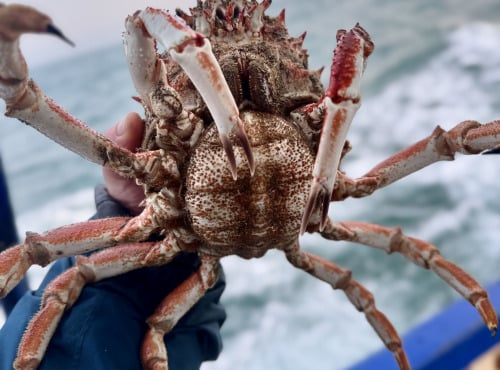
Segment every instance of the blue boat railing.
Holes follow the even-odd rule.
[[[467,368],[472,361],[500,342],[500,335],[492,336],[474,307],[467,300],[461,299],[411,331],[402,338],[404,347],[408,355],[413,370],[458,370]],[[389,350],[383,349],[349,369],[350,370],[399,370]],[[500,315],[500,281],[487,287],[489,297],[498,315]]]

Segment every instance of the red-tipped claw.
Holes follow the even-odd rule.
[[[372,51],[374,47],[367,32],[357,24],[351,31],[339,31],[337,37],[338,43],[334,53],[329,86],[322,101],[318,103],[323,105],[325,112],[319,146],[313,171],[313,178],[309,196],[301,224],[301,235],[306,231],[312,215],[319,205],[321,209],[320,230],[323,230],[327,218],[329,205],[346,137],[353,118],[360,105],[360,80],[366,64],[366,59]]]

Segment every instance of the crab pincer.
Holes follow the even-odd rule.
[[[218,130],[220,139],[226,153],[233,178],[237,178],[235,153],[229,135],[234,132],[240,143],[247,158],[252,176],[255,168],[252,150],[239,115],[238,107],[212,50],[209,40],[199,33],[188,27],[182,19],[167,12],[151,8],[147,8],[139,14],[148,33],[161,44],[170,54],[173,59],[181,66],[201,95],[211,113]]]
[[[309,196],[301,223],[301,234],[305,233],[311,217],[317,206],[321,204],[320,232],[324,229],[328,214],[328,210],[344,145],[349,128],[355,114],[360,106],[360,87],[361,77],[366,65],[366,60],[375,47],[368,34],[360,25],[356,24],[354,28],[349,31],[341,30],[337,33],[337,46],[334,52],[334,57],[332,65],[329,86],[323,98],[318,104],[323,106],[325,111],[320,140],[317,154],[313,170],[313,178]]]

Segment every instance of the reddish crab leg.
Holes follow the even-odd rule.
[[[171,237],[164,241],[127,244],[95,253],[88,257],[78,256],[74,267],[61,274],[50,283],[44,291],[41,308],[30,322],[22,338],[14,365],[14,369],[35,369],[42,360],[48,345],[64,313],[75,303],[86,284],[99,281],[134,270],[150,266],[158,266],[166,264],[172,260],[180,251]]]
[[[360,105],[360,80],[366,64],[366,59],[374,48],[369,36],[364,29],[357,25],[350,31],[340,31],[337,35],[338,44],[335,50],[331,71],[330,84],[321,103],[324,107],[325,112],[318,151],[313,171],[313,178],[308,201],[304,213],[301,226],[301,235],[305,232],[313,212],[320,201],[322,205],[322,214],[320,222],[320,230],[323,229],[327,216],[330,199],[335,182],[338,167],[349,127],[356,112]]]
[[[491,332],[495,335],[498,325],[498,318],[486,292],[477,281],[458,266],[442,257],[438,249],[430,243],[404,235],[399,228],[388,228],[377,225],[358,222],[350,222],[334,223],[328,217],[322,236],[328,239],[337,240],[346,240],[384,250],[388,253],[398,252],[410,261],[423,268],[430,269],[465,298],[476,308]]]
[[[493,121],[485,124],[481,124],[475,121],[464,121],[447,131],[438,126],[429,136],[398,152],[377,165],[362,177],[355,179],[351,179],[344,175],[340,175],[337,187],[332,195],[332,200],[341,200],[350,196],[355,197],[363,197],[372,194],[373,192],[436,162],[445,160],[450,161],[455,159],[455,153],[468,154],[477,154],[500,145],[500,121]]]
[[[162,301],[155,311],[147,320],[149,328],[146,334],[142,345],[141,354],[143,366],[144,370],[169,370],[167,349],[163,339],[166,333],[170,332],[177,323],[193,305],[201,299],[208,289],[215,285],[220,273],[219,259],[214,257],[206,256],[201,256],[201,265],[198,270],[194,273],[175,289]]]
[[[388,349],[392,352],[401,370],[409,370],[410,366],[406,354],[403,349],[401,340],[396,330],[384,314],[376,307],[374,298],[371,292],[357,281],[353,279],[351,271],[342,268],[330,261],[301,250],[299,244],[297,243],[285,250],[286,256],[292,265],[331,285],[333,289],[339,289],[343,291],[351,302],[359,311],[364,313],[367,320]]]
[[[0,297],[4,296],[10,292],[23,277],[31,265],[36,264],[43,266],[59,258],[85,253],[89,251],[112,246],[117,244],[116,237],[124,226],[130,221],[131,217],[117,217],[78,223],[58,228],[43,234],[28,232],[24,243],[8,249],[0,254]]]
[[[221,69],[212,51],[210,43],[204,36],[196,32],[186,25],[182,19],[171,15],[169,13],[151,8],[147,8],[138,15],[143,21],[148,33],[168,50],[173,59],[183,68],[203,98],[217,126],[220,138],[230,164],[230,170],[235,180],[237,176],[236,169],[236,161],[229,135],[232,131],[238,137],[248,160],[251,173],[253,174],[255,167],[252,151],[247,137],[243,129],[238,108],[224,77]]]

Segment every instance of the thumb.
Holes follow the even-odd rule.
[[[117,124],[109,129],[105,132],[105,136],[113,141],[120,146],[132,151],[141,145],[144,128],[144,122],[137,113],[134,112],[127,114],[127,116]]]
[[[103,176],[106,188],[110,196],[119,202],[133,214],[141,213],[142,209],[139,205],[144,198],[144,192],[142,188],[136,184],[134,179],[122,177],[107,168],[103,168]],[[141,145],[144,128],[144,123],[137,113],[129,113],[125,118],[116,125],[106,131],[105,136],[112,140],[117,144],[129,150],[133,151]]]

